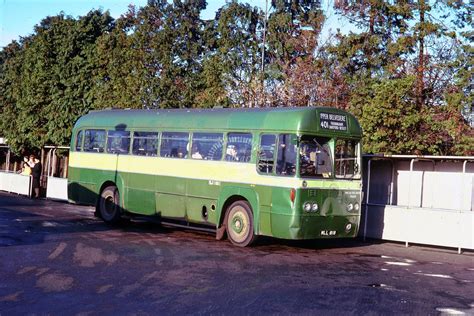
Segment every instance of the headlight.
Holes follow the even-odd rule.
[[[351,203],[350,202],[347,206],[347,211],[351,212],[354,208],[354,205]]]
[[[303,207],[304,211],[309,212],[310,212],[312,207],[311,203],[307,202],[305,203],[304,203]]]
[[[352,228],[352,224],[350,223],[348,223],[345,228],[345,229],[348,233],[351,229]]]
[[[311,211],[316,212],[317,212],[319,208],[317,203],[313,203],[311,209]]]
[[[355,211],[359,211],[360,209],[360,207],[358,203],[355,203],[354,205],[354,209]]]

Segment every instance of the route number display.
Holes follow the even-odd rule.
[[[322,129],[341,131],[346,131],[347,129],[347,119],[346,115],[321,112],[320,113],[320,125]]]

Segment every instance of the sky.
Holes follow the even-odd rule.
[[[27,36],[33,33],[34,26],[47,16],[53,16],[58,14],[62,11],[67,15],[75,17],[86,15],[90,10],[95,9],[109,10],[112,17],[117,18],[122,14],[126,12],[129,5],[133,4],[138,7],[145,6],[148,0],[0,0],[0,48],[6,46],[13,40],[17,40],[22,36]],[[203,19],[214,19],[216,11],[226,3],[226,0],[207,0],[207,8],[201,15]],[[329,22],[326,26],[326,30],[339,23],[336,19],[329,9]],[[249,3],[253,6],[260,6],[263,10],[265,7],[265,0],[255,0],[245,1],[240,1]],[[326,9],[330,8],[329,0],[323,2],[323,9],[328,12]]]

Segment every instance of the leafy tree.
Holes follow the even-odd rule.
[[[321,2],[312,0],[272,0],[271,4],[273,11],[270,15],[268,21],[268,33],[267,37],[268,49],[268,55],[272,62],[280,66],[293,63],[299,57],[310,55],[314,52],[302,49],[298,39],[304,31],[317,35],[320,31],[324,20],[324,16],[321,7]]]
[[[2,136],[6,137],[11,147],[14,151],[19,152],[21,148],[27,147],[30,144],[24,143],[25,137],[16,137],[21,128],[21,122],[18,116],[17,100],[21,99],[22,91],[21,87],[18,83],[22,82],[21,68],[23,64],[23,57],[22,44],[30,40],[24,37],[20,43],[14,41],[5,47],[0,53],[0,129],[2,132]]]
[[[166,20],[166,25],[169,29],[172,35],[171,60],[177,71],[177,79],[173,79],[178,90],[176,102],[174,106],[181,107],[191,107],[195,106],[195,99],[198,92],[203,88],[201,78],[202,62],[204,51],[203,34],[204,26],[203,22],[200,18],[200,12],[206,8],[206,0],[191,0],[181,1],[175,0],[174,5]],[[163,103],[169,102],[165,97]]]
[[[410,153],[419,148],[422,139],[417,129],[421,121],[421,116],[414,103],[413,84],[415,79],[411,77],[400,79],[384,80],[380,83],[376,83],[368,92],[363,90],[355,92],[350,102],[350,106],[354,109],[364,109],[357,114],[361,123],[364,128],[364,152],[373,153],[378,153],[382,152],[389,153]],[[399,119],[403,116],[403,120]]]
[[[209,49],[203,62],[204,68],[203,77],[206,83],[206,87],[203,92],[203,100],[208,103],[204,106],[215,105],[253,106],[258,105],[260,58],[258,28],[259,28],[261,11],[247,4],[242,4],[235,1],[231,1],[217,11],[215,20],[210,22],[206,31],[207,45]],[[215,92],[217,97],[213,96]]]
[[[204,25],[199,16],[200,12],[205,8],[206,4],[204,0],[196,1],[174,1],[172,5],[164,1],[148,1],[148,5],[138,10],[132,8],[124,18],[126,22],[122,28],[122,38],[125,33],[129,37],[124,45],[127,53],[137,57],[139,62],[131,66],[129,70],[137,72],[133,75],[135,83],[140,83],[138,94],[143,106],[147,108],[191,107],[195,104],[195,99],[202,87],[201,75],[202,67],[201,62],[203,58],[203,37]]]
[[[94,97],[94,108],[114,107],[115,108],[141,108],[152,103],[153,94],[149,91],[148,87],[152,86],[153,81],[145,75],[147,74],[144,50],[138,48],[134,37],[127,35],[133,29],[133,25],[128,16],[116,19],[113,29],[99,37],[96,43],[96,49],[97,53],[96,57],[93,61],[97,72],[96,81],[92,89]]]
[[[267,88],[271,105],[308,105],[312,102],[314,91],[310,84],[313,78],[312,71],[307,71],[304,75],[299,76],[300,71],[308,69],[315,69],[314,60],[317,44],[317,38],[321,30],[324,18],[321,8],[321,1],[307,0],[301,1],[293,0],[289,1],[281,0],[272,0],[271,5],[272,11],[268,19],[267,45],[266,49],[267,77]],[[271,95],[276,96],[272,100]]]
[[[35,28],[35,33],[31,36],[22,40],[21,45],[11,44],[13,52],[3,66],[5,71],[2,77],[2,89],[6,90],[7,99],[2,100],[4,110],[1,114],[1,121],[17,123],[5,123],[3,133],[9,140],[9,144],[14,151],[18,152],[24,148],[40,148],[47,144],[68,144],[72,127],[79,116],[84,115],[91,107],[94,102],[90,93],[94,81],[95,69],[91,60],[95,55],[95,41],[104,31],[108,30],[112,20],[108,13],[92,10],[89,14],[76,20],[63,14],[43,19]]]

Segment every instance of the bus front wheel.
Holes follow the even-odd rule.
[[[253,216],[251,208],[248,202],[240,200],[235,202],[230,205],[226,213],[226,227],[227,235],[230,240],[233,244],[237,246],[244,247],[251,245],[255,240],[254,227]]]
[[[102,191],[98,205],[99,209],[99,213],[101,217],[105,222],[110,223],[114,223],[118,222],[121,218],[120,203],[119,193],[117,187],[113,186],[108,186]]]

